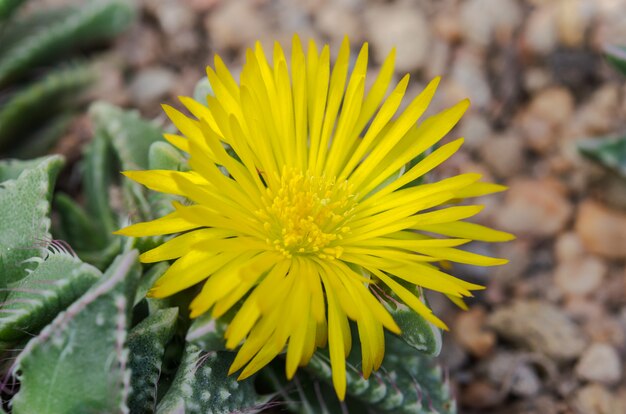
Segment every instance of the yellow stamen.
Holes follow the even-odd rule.
[[[284,166],[281,176],[274,181],[280,184],[278,188],[268,187],[262,198],[264,206],[255,213],[263,222],[263,227],[268,233],[266,241],[272,248],[282,253],[289,258],[295,254],[300,255],[314,254],[320,257],[332,259],[339,258],[342,253],[342,248],[334,244],[350,231],[348,224],[355,206],[354,198],[347,181],[338,181],[333,177],[317,176]]]

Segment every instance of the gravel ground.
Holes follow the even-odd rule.
[[[465,136],[467,145],[438,173],[443,176],[472,171],[484,174],[484,178],[509,185],[509,192],[485,198],[486,208],[479,218],[485,223],[517,234],[518,240],[498,246],[474,245],[475,250],[510,258],[510,264],[496,269],[457,267],[454,273],[488,287],[470,303],[471,310],[463,313],[435,296],[430,300],[452,329],[446,334],[442,361],[448,368],[463,413],[626,413],[626,382],[623,368],[626,352],[626,183],[580,158],[575,147],[578,139],[626,131],[626,92],[623,79],[604,62],[600,51],[607,42],[626,43],[626,1],[622,0],[334,0],[142,0],[140,21],[101,60],[102,80],[94,96],[140,110],[145,116],[163,119],[159,103],[176,103],[176,96],[189,94],[216,52],[233,68],[241,67],[245,51],[257,38],[269,49],[275,39],[288,44],[294,32],[330,44],[335,53],[345,33],[355,48],[363,41],[370,42],[371,69],[375,71],[393,45],[397,47],[397,74],[412,73],[409,97],[414,96],[430,78],[444,76],[432,109],[440,109],[468,96],[473,105],[451,137]]]

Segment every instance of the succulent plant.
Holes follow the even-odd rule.
[[[403,329],[402,336],[386,334],[386,357],[380,370],[366,381],[358,373],[359,354],[350,355],[346,401],[340,402],[330,389],[331,376],[328,355],[318,351],[307,368],[299,371],[291,382],[285,381],[281,364],[270,364],[254,376],[239,382],[227,372],[235,354],[225,349],[223,335],[229,314],[215,321],[206,315],[190,321],[187,310],[194,288],[163,300],[144,297],[150,285],[168,269],[168,263],[140,264],[137,255],[163,240],[153,237],[130,239],[110,234],[134,214],[146,220],[169,212],[176,197],[153,193],[119,176],[119,170],[153,168],[187,170],[187,158],[162,138],[163,129],[135,114],[104,103],[96,103],[89,109],[95,137],[85,151],[82,167],[84,198],[80,203],[70,196],[53,191],[56,176],[63,165],[62,157],[52,156],[25,161],[0,160],[0,272],[1,278],[0,337],[3,352],[10,362],[4,373],[3,408],[17,414],[45,413],[204,413],[261,412],[277,405],[296,413],[390,412],[399,413],[455,413],[455,406],[444,375],[432,357],[441,350],[441,332],[408,308],[395,302],[390,295],[387,308]]]
[[[95,0],[49,10],[38,10],[24,16],[15,15],[16,9],[25,1],[13,0],[0,0],[0,56],[0,153],[9,152],[12,156],[29,157],[43,154],[64,131],[79,103],[79,97],[96,78],[96,74],[87,62],[72,57],[73,53],[109,39],[124,30],[133,19],[135,13],[132,1],[120,0]]]

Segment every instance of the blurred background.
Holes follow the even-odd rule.
[[[446,333],[441,357],[459,402],[460,413],[588,413],[609,414],[626,412],[626,268],[626,143],[603,138],[626,136],[626,78],[607,62],[604,53],[606,45],[626,45],[626,0],[140,0],[134,22],[118,38],[98,43],[93,58],[97,84],[83,100],[48,151],[65,154],[71,166],[92,134],[85,110],[87,102],[96,99],[139,110],[142,115],[166,123],[160,103],[178,105],[177,96],[190,94],[217,52],[235,73],[242,64],[246,49],[259,39],[268,50],[276,39],[289,47],[293,33],[331,45],[331,53],[337,53],[342,38],[348,34],[355,53],[363,41],[370,42],[370,73],[374,73],[392,47],[397,47],[396,79],[408,72],[413,76],[406,98],[413,98],[434,75],[444,77],[430,112],[440,110],[468,96],[473,105],[449,138],[466,137],[464,148],[438,171],[436,179],[462,172],[481,172],[486,180],[509,185],[507,193],[484,198],[486,209],[478,218],[485,224],[517,234],[517,240],[497,246],[475,245],[477,251],[510,259],[510,264],[496,269],[455,266],[454,274],[488,286],[469,303],[471,309],[464,313],[435,295],[428,299],[452,330]],[[32,0],[24,11],[68,4],[68,0]],[[70,167],[58,185],[70,194],[78,184]]]

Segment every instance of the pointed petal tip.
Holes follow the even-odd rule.
[[[439,86],[441,80],[441,76],[435,76],[437,77],[432,78],[425,88],[424,89],[431,89],[434,91],[431,93],[435,94],[434,93],[437,89]]]
[[[297,366],[298,367],[296,364],[293,368],[286,364],[286,372],[285,370],[287,380],[292,380],[297,370]]]
[[[443,330],[447,332],[449,332],[450,329],[449,328],[445,323],[442,323],[439,327]]]
[[[231,365],[227,374],[229,376],[235,373],[238,369],[233,369],[236,368],[234,365]],[[239,376],[237,379],[238,381],[242,379]]]
[[[248,366],[242,371],[237,378],[237,381],[241,381],[246,379],[248,378],[257,372],[257,371],[249,369],[248,370]]]
[[[204,313],[193,309],[191,309],[189,316],[191,319],[195,319],[202,315]]]
[[[218,62],[220,63],[218,64],[223,64],[223,60],[219,54],[217,53],[215,53],[213,57],[214,63],[214,64]]]
[[[335,390],[338,398],[342,403],[345,399],[345,394],[346,392],[345,387],[344,385],[343,389],[339,389],[336,385],[335,388]]]
[[[154,263],[155,261],[150,258],[150,255],[147,255],[148,252],[147,252],[140,254],[139,259],[139,261],[142,263]],[[157,261],[159,261],[158,259]]]

